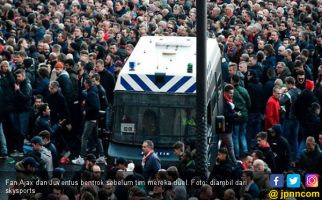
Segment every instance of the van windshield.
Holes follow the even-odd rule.
[[[115,109],[114,128],[113,141],[122,143],[133,144],[142,144],[143,141],[149,139],[159,146],[172,146],[175,142],[179,140],[194,139],[196,135],[196,123],[195,96],[173,95],[168,95],[126,94],[122,94],[121,97],[117,98]]]

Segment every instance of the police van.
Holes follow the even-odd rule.
[[[109,158],[115,159],[119,157],[134,161],[136,164],[140,164],[143,154],[141,147],[144,140],[153,140],[155,147],[155,151],[161,161],[163,167],[171,165],[179,160],[174,154],[173,145],[176,141],[196,141],[196,135],[196,38],[192,37],[174,37],[152,36],[143,36],[139,41],[131,55],[125,64],[118,77],[115,88],[114,103],[113,132],[111,136],[108,151]],[[221,69],[221,55],[216,39],[207,39],[207,120],[208,128],[207,132],[210,139],[214,133],[215,117],[222,113],[222,89],[223,85]],[[209,157],[211,157],[210,146],[209,149]]]

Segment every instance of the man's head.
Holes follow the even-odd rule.
[[[259,132],[256,136],[258,146],[261,147],[263,147],[267,145],[267,133],[265,132]]]
[[[228,159],[228,152],[227,148],[220,148],[218,152],[217,158],[219,162],[220,162],[224,161]]]
[[[19,83],[24,81],[26,79],[25,70],[23,69],[18,69],[15,73],[17,82]]]
[[[31,139],[30,143],[31,142],[33,150],[36,151],[40,151],[42,147],[45,143],[44,142],[40,136],[35,136]]]
[[[264,171],[265,169],[265,165],[264,161],[260,159],[256,159],[253,164],[254,170],[257,171]]]
[[[294,77],[290,76],[289,76],[285,78],[285,82],[288,89],[294,88],[295,84],[295,80]]]
[[[64,69],[64,64],[61,62],[57,62],[55,65],[55,69],[57,74],[59,75]]]
[[[93,164],[92,171],[92,172],[94,179],[100,179],[101,177],[101,170],[100,166],[95,164],[94,166]]]
[[[231,77],[236,74],[237,70],[237,64],[236,63],[233,63],[229,64],[228,70],[229,74],[230,78]]]
[[[84,81],[84,86],[86,90],[87,90],[93,86],[93,83],[91,79],[90,78],[86,78]]]
[[[199,195],[199,199],[211,199],[213,195],[212,187],[210,185],[206,184],[205,184],[201,186]]]
[[[116,165],[117,169],[121,169],[125,171],[127,167],[127,163],[125,159],[122,157],[118,158],[116,161]]]
[[[14,60],[16,64],[22,64],[24,60],[26,57],[26,53],[23,51],[19,51],[15,53]]]
[[[254,177],[253,171],[249,170],[244,170],[242,174],[242,180],[246,181],[248,183],[252,181]]]
[[[253,164],[253,157],[248,154],[245,154],[241,156],[241,160],[246,167],[246,169],[251,169]]]
[[[170,181],[174,181],[178,179],[179,178],[179,174],[178,169],[174,166],[172,166],[168,168],[167,171],[168,178]]]
[[[273,88],[273,95],[275,99],[280,99],[281,95],[282,95],[282,91],[281,91],[280,87],[276,86]]]
[[[226,190],[225,190],[223,199],[226,200],[236,200],[236,195],[233,189],[228,189]]]
[[[321,145],[322,147],[322,132],[320,132],[318,138],[320,147]]]
[[[49,131],[45,130],[44,130],[40,132],[39,135],[41,137],[45,144],[48,144],[50,141],[50,135]]]
[[[147,154],[154,149],[154,143],[150,140],[145,140],[142,145],[142,148],[144,155],[148,155]]]
[[[178,157],[181,157],[184,152],[184,143],[180,141],[177,141],[173,146],[175,155]]]
[[[39,164],[33,157],[27,157],[22,160],[23,165],[27,171],[32,173],[35,172],[36,168],[40,165]]]
[[[230,84],[227,84],[224,89],[224,92],[227,97],[231,99],[233,98],[234,92],[234,86]]]
[[[96,156],[93,154],[91,153],[87,155],[85,159],[85,168],[89,170],[92,170],[92,168],[96,163]]]
[[[51,94],[54,94],[58,91],[59,87],[59,83],[57,81],[54,81],[50,82],[49,86],[49,90]]]
[[[239,71],[243,73],[246,73],[247,71],[248,62],[246,61],[241,61],[239,64]]]
[[[312,152],[314,151],[316,147],[315,147],[316,145],[314,137],[310,136],[308,138],[307,136],[306,143],[306,149],[308,152]]]
[[[98,59],[96,62],[95,71],[100,72],[102,72],[104,69],[104,61],[102,59]]]
[[[38,106],[38,111],[41,116],[50,116],[50,109],[47,103],[44,103]]]

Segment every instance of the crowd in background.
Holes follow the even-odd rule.
[[[70,154],[77,157],[72,162],[83,166],[82,170],[74,175],[75,180],[147,180],[168,180],[171,184],[149,187],[145,184],[132,187],[112,184],[97,185],[89,184],[83,187],[58,185],[44,189],[36,188],[37,197],[47,199],[194,199],[265,199],[270,186],[268,182],[270,173],[294,172],[322,174],[322,143],[320,106],[322,102],[322,0],[234,0],[207,1],[207,36],[217,39],[222,55],[222,77],[225,82],[224,95],[224,113],[226,120],[226,132],[216,136],[224,142],[216,152],[216,162],[205,185],[177,184],[188,179],[190,184],[199,179],[195,173],[195,152],[192,141],[177,142],[173,147],[179,159],[178,166],[162,170],[162,161],[153,153],[153,141],[144,141],[142,146],[144,154],[142,175],[133,171],[133,163],[120,158],[115,166],[106,165],[106,177],[101,176],[100,164],[106,164],[106,149],[98,130],[111,131],[111,107],[113,103],[113,91],[118,74],[140,38],[145,35],[166,36],[196,36],[196,0],[29,0],[0,0],[0,158],[15,157],[24,157],[16,166],[17,180],[63,180],[63,170],[60,165],[69,163]],[[222,186],[211,184],[212,180],[229,180],[245,180],[244,186]],[[11,199],[28,198],[35,195],[24,194],[20,195],[9,195]],[[96,143],[96,155],[88,154],[94,147]],[[29,144],[33,147],[27,151],[23,146]]]

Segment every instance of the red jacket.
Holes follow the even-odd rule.
[[[274,127],[272,126],[280,122],[280,107],[279,100],[277,99],[273,96],[271,96],[268,101],[266,105],[265,122],[265,130]]]

